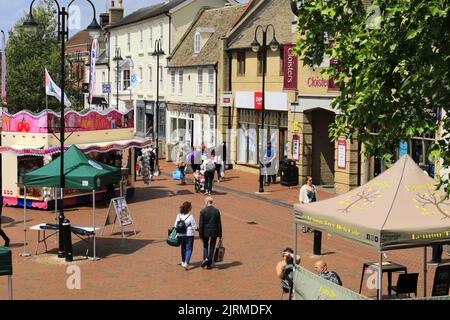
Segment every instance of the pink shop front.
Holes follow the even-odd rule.
[[[36,114],[26,111],[22,111],[13,115],[2,112],[2,131],[0,152],[2,156],[2,192],[4,204],[10,206],[24,206],[24,198],[23,177],[25,173],[32,171],[50,162],[60,155],[59,128],[60,116],[52,111],[46,110]],[[141,148],[150,144],[151,140],[135,137],[134,122],[134,110],[122,114],[114,109],[103,113],[92,111],[83,114],[73,111],[69,111],[65,113],[66,136],[65,149],[74,144],[87,155],[98,160],[117,167],[127,169],[123,171],[122,188],[128,195],[132,195],[134,191],[135,171],[135,148]],[[52,188],[27,188],[27,207],[43,209],[53,209],[55,205],[56,190]],[[91,202],[91,193],[84,193],[80,190],[64,189],[64,204],[68,206]],[[96,200],[102,200],[107,190],[98,190]],[[116,185],[116,194],[120,194],[119,185]]]

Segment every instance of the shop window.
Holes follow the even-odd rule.
[[[130,70],[123,70],[123,85],[122,90],[128,90],[130,87]]]
[[[178,94],[181,95],[183,94],[183,80],[184,74],[183,70],[179,70],[178,77],[179,75],[179,86],[178,90],[179,88]]]
[[[201,39],[200,31],[199,33],[198,30],[195,34],[194,39],[194,53],[196,54],[200,53]]]
[[[150,50],[151,49],[153,48],[153,28],[151,27],[150,26],[148,31],[149,33],[149,38],[148,36],[149,42],[148,46]]]
[[[159,133],[158,131],[159,139],[161,140],[165,140],[166,138],[166,117],[167,111],[165,107],[160,106],[159,111],[159,121],[158,126],[159,124]]]
[[[202,68],[198,68],[197,71],[197,96],[201,96],[203,93],[203,70]]]
[[[241,76],[245,75],[246,61],[246,55],[245,51],[239,51],[237,54],[237,65],[238,63],[237,71],[237,75],[240,76]]]
[[[175,95],[176,76],[176,72],[175,70],[171,70],[170,72],[171,78],[171,91],[170,89],[171,95]]]
[[[214,68],[209,68],[208,71],[208,96],[213,96],[214,92]]]

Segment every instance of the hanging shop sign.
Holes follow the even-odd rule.
[[[347,148],[347,144],[346,140],[338,140],[338,168],[341,169],[346,169],[346,158]]]
[[[299,160],[300,150],[300,136],[296,134],[294,134],[293,137],[292,147],[293,159],[294,160],[298,161]]]
[[[284,46],[284,83],[283,90],[297,90],[297,58],[294,53],[294,49],[295,45],[289,44]]]
[[[233,96],[232,92],[223,92],[220,97],[221,105],[221,107],[232,107],[233,103]]]

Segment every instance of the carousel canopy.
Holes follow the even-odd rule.
[[[434,244],[450,243],[450,201],[445,199],[445,190],[435,190],[435,181],[426,174],[414,161],[411,157],[405,155],[390,168],[366,184],[345,194],[326,200],[305,204],[298,204],[294,206],[296,223],[310,226],[314,229],[322,230],[339,235],[381,250],[424,246]]]
[[[94,190],[100,187],[119,182],[121,178],[121,169],[104,164],[89,157],[79,150],[76,146],[72,146],[68,150],[64,152],[64,164],[65,188],[85,190]],[[38,169],[24,175],[24,182],[25,186],[50,187],[55,187],[60,188],[60,173],[61,157],[58,157],[50,163]]]

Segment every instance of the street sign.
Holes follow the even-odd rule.
[[[111,84],[103,84],[102,87],[102,93],[111,93]]]
[[[82,86],[82,93],[89,93],[89,83],[83,83]]]

